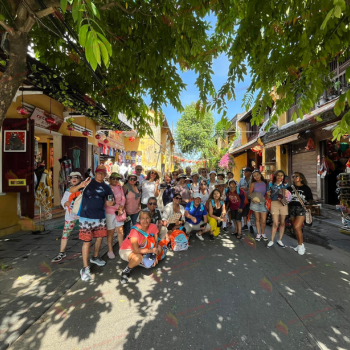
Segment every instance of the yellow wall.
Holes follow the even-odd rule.
[[[244,122],[237,122],[238,126],[241,130],[241,144],[243,145],[247,143],[248,141],[247,134],[246,130],[247,132],[246,123]]]
[[[279,128],[285,124],[287,123],[287,113],[285,112],[279,116],[278,121],[278,126]]]
[[[240,175],[241,169],[247,166],[247,158],[246,153],[244,153],[236,157],[235,155],[234,159],[235,165],[233,169],[234,177],[235,180],[238,181],[240,180]]]
[[[0,230],[11,226],[17,225],[18,221],[17,210],[17,193],[9,193],[3,196],[0,196]],[[1,233],[0,231],[0,235],[1,237]]]

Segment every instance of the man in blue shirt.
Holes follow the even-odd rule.
[[[186,219],[185,226],[186,234],[189,235],[193,231],[200,231],[196,233],[197,238],[202,241],[205,239],[201,236],[206,232],[210,232],[211,229],[209,224],[207,222],[207,211],[205,207],[201,202],[201,197],[200,193],[193,193],[193,201],[188,203],[186,206],[184,215]]]

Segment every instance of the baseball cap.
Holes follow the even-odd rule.
[[[82,174],[81,176],[80,172],[71,172],[69,175],[69,177],[76,176],[80,176],[82,179]]]
[[[101,165],[97,166],[97,167],[95,171],[95,173],[100,172],[102,172],[106,174],[107,172],[107,170],[105,166],[104,165]]]
[[[242,171],[247,171],[252,172],[251,168],[247,167],[246,167],[242,169],[244,170]]]
[[[198,198],[202,198],[201,197],[200,193],[194,193],[193,196],[194,199]]]
[[[216,176],[217,173],[214,171],[212,171],[208,174],[211,175],[213,172]]]

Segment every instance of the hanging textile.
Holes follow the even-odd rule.
[[[45,218],[47,219],[51,219],[52,215],[51,208],[52,208],[53,196],[52,186],[48,171],[46,169],[42,174],[41,178],[39,182],[38,187],[36,191],[35,202],[35,204],[43,209],[45,214]]]
[[[68,186],[68,179],[69,175],[72,171],[72,163],[70,159],[62,159],[64,160],[60,160],[61,165],[59,175],[59,187],[60,197],[62,198],[66,189]]]
[[[73,149],[73,167],[76,168],[80,168],[80,163],[79,159],[80,155],[80,150],[78,149]]]
[[[94,154],[94,171],[96,169],[99,164],[98,163],[99,158],[98,154]]]

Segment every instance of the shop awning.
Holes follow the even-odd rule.
[[[246,150],[250,149],[258,145],[258,137],[256,137],[249,142],[237,148],[233,149],[230,148],[228,152],[229,153],[234,155],[235,154],[243,152]]]
[[[266,148],[271,148],[277,146],[278,146],[289,143],[290,142],[297,140],[299,136],[299,132],[288,137],[283,138],[273,142],[268,143],[263,146]]]

